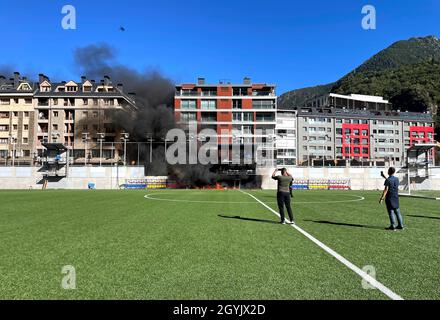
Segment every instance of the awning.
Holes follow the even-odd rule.
[[[51,151],[55,151],[60,152],[60,151],[64,152],[68,150],[67,147],[60,143],[42,143],[42,144],[47,150]]]
[[[428,143],[426,144],[416,144],[409,148],[407,151],[408,158],[418,158],[419,156],[428,152],[437,146],[437,144],[432,143]]]

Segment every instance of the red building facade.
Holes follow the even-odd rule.
[[[370,159],[370,130],[368,124],[343,124],[342,126],[343,136],[344,134],[342,149],[343,157],[348,158]]]

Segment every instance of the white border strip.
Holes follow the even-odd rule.
[[[335,258],[358,275],[367,282],[379,290],[387,296],[393,300],[404,300],[404,299],[382,284],[352,263],[336,252],[318,240],[301,228],[295,225],[290,225],[295,229],[317,245],[322,249]],[[279,213],[274,210],[263,202],[251,194],[240,190],[239,191],[251,197],[279,217],[280,217]]]

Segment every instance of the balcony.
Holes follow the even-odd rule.
[[[252,96],[275,96],[275,94],[273,92],[269,91],[253,91],[252,94]]]
[[[206,96],[213,97],[218,95],[217,91],[202,91],[201,94],[202,97]]]
[[[190,96],[200,96],[200,94],[196,91],[186,91],[182,92],[175,92],[176,97],[177,96],[181,96],[185,97]]]

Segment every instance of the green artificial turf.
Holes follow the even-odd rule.
[[[0,191],[0,299],[388,299],[381,291],[363,289],[361,278],[291,227],[277,224],[278,218],[266,208],[247,195],[234,191],[163,190],[158,191]],[[378,205],[379,192],[297,191],[295,195],[294,209],[298,225],[361,268],[367,265],[375,266],[378,280],[405,299],[440,299],[440,210],[437,202],[423,199],[402,199],[402,209],[408,228],[402,232],[388,232],[383,229],[389,224],[384,206]],[[77,290],[61,289],[62,266],[74,265],[77,275]],[[252,194],[272,207],[276,208],[274,191],[253,191]],[[144,198],[146,193],[153,193],[152,197],[158,200]]]

